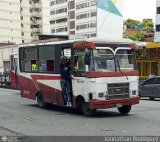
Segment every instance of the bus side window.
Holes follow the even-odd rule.
[[[54,72],[54,60],[47,60],[47,71],[50,72]]]

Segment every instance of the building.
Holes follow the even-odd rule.
[[[80,35],[88,37],[97,37],[95,36],[101,37],[105,36],[114,37],[114,36],[118,37],[122,37],[123,33],[123,17],[121,13],[122,11],[123,1],[121,0],[113,0],[109,1],[103,0],[50,0],[50,13],[51,17],[50,21],[51,27],[51,33],[53,34],[66,35]]]
[[[4,72],[9,69],[10,64],[9,59],[10,54],[13,53],[17,53],[18,49],[17,44],[19,44],[29,42],[38,39],[38,35],[42,35],[43,34],[47,35],[51,33],[50,26],[50,19],[49,0],[0,0],[0,52],[0,72]],[[4,46],[4,45],[8,45],[9,46]]]
[[[21,9],[20,8],[21,19],[22,37],[22,43],[32,41],[37,39],[37,35],[40,34],[50,34],[50,25],[49,20],[50,22],[49,5],[49,0],[28,0],[30,1],[24,0],[19,0],[21,1],[20,5]]]
[[[51,33],[50,26],[50,15],[49,4],[49,0],[4,0],[0,0],[0,42],[16,43],[17,44],[32,41],[37,39],[37,35],[40,34],[49,34]]]
[[[155,25],[155,29],[154,42],[160,42],[160,0],[157,0],[156,3],[156,14]]]
[[[20,0],[0,0],[0,43],[21,43],[22,41],[21,31],[21,27],[20,10]]]

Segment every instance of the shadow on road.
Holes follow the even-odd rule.
[[[110,109],[98,110],[96,112],[93,116],[84,116],[80,110],[71,108],[65,107],[54,105],[53,105],[48,108],[42,109],[44,108],[40,108],[36,105],[38,104],[24,104],[29,107],[34,107],[38,109],[41,109],[45,111],[49,111],[53,112],[53,110],[56,114],[57,115],[64,115],[68,114],[77,115],[83,117],[89,117],[96,118],[111,117],[120,117],[124,116],[123,117],[131,115],[132,114],[123,115],[118,112],[119,111],[115,109],[115,111],[111,111]]]

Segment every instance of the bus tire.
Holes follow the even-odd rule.
[[[81,105],[81,110],[84,115],[88,116],[92,116],[96,113],[96,109],[90,109],[89,107],[89,103],[85,102],[83,99]]]
[[[122,114],[128,114],[129,113],[131,109],[131,105],[125,105],[127,106],[118,107],[118,111]]]
[[[48,108],[52,106],[52,103],[46,103],[45,101],[42,93],[38,93],[37,98],[37,103],[40,108]]]

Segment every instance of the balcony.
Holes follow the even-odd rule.
[[[38,20],[32,20],[31,23],[31,25],[40,25],[40,21]]]
[[[40,13],[39,12],[35,12],[35,11],[31,13],[32,17],[40,17]]]
[[[36,34],[41,33],[41,30],[38,28],[32,28],[32,32],[34,33],[38,33]]]

